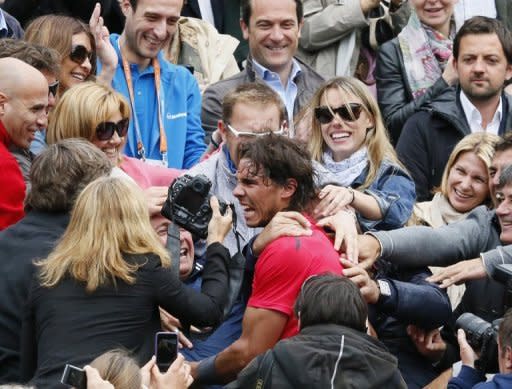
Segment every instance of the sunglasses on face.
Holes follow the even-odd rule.
[[[86,47],[82,45],[74,45],[76,46],[72,46],[72,49],[69,55],[69,58],[74,62],[78,64],[82,64],[87,58],[92,65],[93,61],[93,52],[88,51]]]
[[[325,106],[317,107],[314,111],[316,119],[322,124],[327,124],[331,122],[334,118],[334,114],[336,114],[343,120],[349,122],[353,122],[359,119],[362,111],[362,105],[358,103],[348,103],[336,108],[330,108]]]
[[[236,137],[251,137],[255,138],[256,137],[260,137],[271,134],[276,135],[284,135],[286,132],[284,126],[281,126],[279,130],[275,131],[270,130],[263,132],[256,133],[248,131],[240,131],[236,129],[229,124],[227,124],[227,126],[231,133]]]
[[[59,85],[59,81],[58,80],[51,84],[49,84],[49,94],[53,95],[53,97],[55,97],[57,93]]]
[[[109,122],[104,122],[99,124],[96,129],[96,137],[98,140],[105,141],[111,139],[116,131],[119,137],[123,137],[127,134],[129,126],[129,119],[123,119],[117,123]]]

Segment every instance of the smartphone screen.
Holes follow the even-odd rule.
[[[160,332],[156,333],[155,342],[155,348],[156,362],[158,367],[162,372],[167,370],[177,357],[178,347],[178,331],[174,332]]]
[[[87,379],[86,374],[84,370],[75,366],[66,363],[64,370],[61,380],[62,383],[69,385],[77,389],[87,389]]]

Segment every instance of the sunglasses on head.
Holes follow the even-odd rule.
[[[93,52],[89,51],[88,51],[86,47],[82,45],[74,45],[76,46],[72,46],[72,49],[69,55],[69,58],[74,62],[78,64],[82,64],[86,59],[90,59],[89,60],[92,65],[93,59]]]
[[[57,93],[59,85],[59,81],[58,80],[51,84],[49,84],[49,94],[53,95],[55,97]]]
[[[124,119],[116,123],[112,122],[104,122],[99,124],[96,129],[96,138],[103,141],[111,139],[116,131],[119,137],[123,137],[127,134],[129,126],[129,119]]]
[[[358,120],[362,111],[362,105],[358,103],[348,103],[336,108],[330,108],[325,106],[317,107],[314,111],[316,119],[322,124],[327,124],[331,122],[334,118],[334,114],[336,114],[343,120],[348,122],[352,122]]]

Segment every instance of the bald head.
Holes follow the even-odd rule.
[[[46,88],[46,92],[48,92],[48,84],[41,72],[32,66],[16,58],[6,57],[8,58],[0,58],[0,92],[1,92],[9,96],[15,95],[25,89],[39,88],[41,89]]]
[[[28,149],[32,140],[34,139],[36,131],[46,128],[47,124],[48,94],[48,83],[46,79],[40,71],[22,61],[12,58],[2,58],[0,61],[0,119],[4,125],[13,143],[21,148]]]

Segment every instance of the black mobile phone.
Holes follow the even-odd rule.
[[[69,385],[77,389],[87,389],[87,383],[86,372],[82,369],[72,365],[66,363],[61,379],[61,383]]]
[[[160,371],[167,371],[169,367],[174,361],[177,357],[178,349],[178,331],[174,331],[170,332],[157,332],[155,336],[155,347],[156,363]]]

